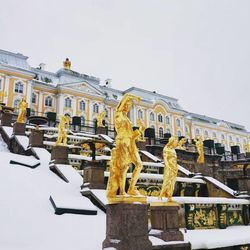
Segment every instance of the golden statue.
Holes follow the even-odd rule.
[[[177,149],[183,150],[187,150],[186,149],[184,145],[187,141],[187,140],[184,136],[178,143]]]
[[[70,121],[70,117],[66,115],[65,116],[61,116],[60,118],[60,122],[58,126],[58,138],[56,142],[56,145],[67,145],[67,130],[65,130],[69,128]]]
[[[97,127],[104,127],[103,122],[105,114],[105,111],[103,111],[99,113],[97,117]]]
[[[140,138],[139,136],[138,141],[143,141],[144,143],[145,139],[144,134],[146,128],[142,120],[138,119],[137,120],[137,125],[139,128],[140,134]]]
[[[22,97],[21,101],[19,103],[19,113],[17,119],[18,120],[15,122],[19,123],[25,123],[26,112],[27,106],[28,108],[28,103],[26,102],[26,98],[24,97]]]
[[[116,109],[115,116],[115,128],[117,133],[116,140],[116,147],[112,149],[111,154],[110,170],[110,174],[107,187],[107,197],[112,198],[116,197],[118,189],[121,196],[129,195],[136,196],[140,195],[139,191],[137,190],[135,186],[139,177],[142,168],[142,164],[136,144],[136,140],[140,139],[142,128],[141,126],[138,130],[133,130],[131,122],[128,117],[128,113],[130,110],[134,101],[139,102],[141,98],[130,94],[125,94]],[[128,169],[131,163],[133,163],[135,167],[133,171],[129,188],[126,195],[125,189],[126,177]]]
[[[163,151],[164,165],[164,171],[162,188],[158,199],[162,199],[162,197],[166,197],[168,198],[168,202],[172,202],[172,197],[174,190],[177,174],[178,172],[177,157],[175,149],[176,148],[178,144],[178,140],[177,138],[172,136],[173,137],[170,137],[168,142],[164,148]]]
[[[199,155],[197,161],[197,163],[201,164],[204,163],[204,155],[203,142],[201,136],[200,136],[198,137],[196,138],[198,139],[194,139],[195,145],[196,143],[196,148]]]
[[[65,58],[67,59],[63,62],[64,69],[69,70],[71,70],[71,60],[70,62],[69,58]]]

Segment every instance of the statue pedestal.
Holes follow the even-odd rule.
[[[156,229],[162,231],[160,235],[152,235],[158,237],[165,241],[183,241],[184,239],[183,234],[179,231],[178,214],[179,206],[176,204],[171,203],[168,205],[158,205],[160,206],[155,205],[150,207],[151,217],[151,223],[152,229]]]
[[[88,187],[92,189],[105,189],[104,179],[104,175],[105,167],[101,166],[98,166],[98,163],[92,163],[93,165],[84,168],[84,182],[82,187]]]
[[[32,131],[29,137],[29,142],[30,146],[35,147],[44,147],[43,140],[43,133],[41,131],[37,130],[33,131]]]
[[[104,248],[113,247],[118,250],[152,250],[152,244],[148,237],[148,205],[144,204],[133,204],[119,203],[117,204],[108,204],[106,207],[106,238],[103,242],[102,246],[104,250]]]
[[[9,126],[10,128],[12,121],[12,113],[8,113],[2,112],[1,115],[1,125],[4,126]]]
[[[13,125],[13,135],[25,135],[26,125],[25,123],[21,123],[15,122]]]
[[[107,135],[107,128],[105,127],[97,127],[96,133],[99,134],[103,134]]]
[[[56,145],[58,146],[54,146],[51,153],[51,162],[52,160],[54,164],[69,164],[68,156],[69,148],[66,146]]]

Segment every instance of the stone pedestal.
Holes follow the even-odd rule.
[[[58,146],[54,146],[51,153],[51,162],[52,160],[54,164],[69,164],[68,155],[69,150],[67,146],[56,145]]]
[[[8,113],[2,112],[1,115],[1,125],[4,126],[11,126],[12,120],[12,113]]]
[[[97,132],[95,133],[100,134],[105,134],[106,136],[107,132],[107,127],[97,127]]]
[[[150,207],[151,217],[151,223],[152,229],[157,229],[162,231],[161,234],[155,236],[160,238],[165,241],[183,241],[184,239],[183,234],[179,231],[178,214],[179,206],[177,205],[160,205],[158,206],[152,206]]]
[[[129,204],[121,203],[119,204],[108,204],[106,207],[106,238],[103,243],[102,247],[104,248],[113,247],[118,250],[152,250],[152,244],[148,237],[148,204]]]
[[[44,147],[43,140],[43,133],[41,131],[37,130],[33,131],[32,131],[29,137],[29,142],[30,146],[35,147]]]
[[[98,162],[94,163],[93,164],[93,165],[84,168],[84,180],[83,187],[88,187],[94,189],[105,189],[104,179],[104,175],[105,167],[101,166],[98,166]]]
[[[21,123],[15,122],[13,125],[13,134],[16,135],[25,135],[26,125],[25,123]]]

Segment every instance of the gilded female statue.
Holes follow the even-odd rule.
[[[164,171],[162,188],[158,199],[162,199],[162,197],[166,197],[168,198],[168,202],[172,202],[172,197],[174,190],[177,174],[178,172],[177,157],[175,149],[176,148],[178,144],[178,140],[177,138],[172,136],[166,145],[163,150],[164,165]]]
[[[103,123],[105,112],[103,111],[99,113],[97,117],[97,127],[104,127]]]
[[[130,94],[125,94],[116,109],[115,116],[115,128],[117,133],[116,140],[116,147],[112,149],[111,156],[110,171],[110,175],[107,187],[107,197],[115,197],[119,188],[119,195],[125,196],[126,195],[125,189],[126,177],[128,169],[131,163],[133,163],[135,167],[134,171],[133,171],[129,188],[126,194],[132,195],[140,195],[139,191],[137,190],[135,186],[139,177],[142,168],[142,164],[136,144],[136,140],[140,138],[143,128],[140,127],[139,130],[133,130],[131,122],[128,117],[128,113],[130,110],[134,101],[140,102],[140,97],[135,96]]]
[[[62,144],[63,145],[67,145],[67,130],[65,130],[69,128],[70,118],[69,116],[65,115],[66,116],[61,116],[60,118],[60,122],[58,126],[58,138],[56,142],[56,145]]]
[[[196,139],[194,139],[195,145],[196,143],[196,147],[198,154],[198,156],[197,163],[201,164],[204,163],[204,155],[203,142],[201,136],[200,136]]]
[[[26,112],[27,106],[28,108],[28,103],[26,102],[26,98],[24,97],[22,97],[21,101],[19,103],[19,113],[17,119],[17,123],[25,123]]]

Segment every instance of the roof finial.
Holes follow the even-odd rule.
[[[70,62],[69,58],[65,58],[67,59],[63,62],[64,69],[69,70],[71,70],[71,60]]]

